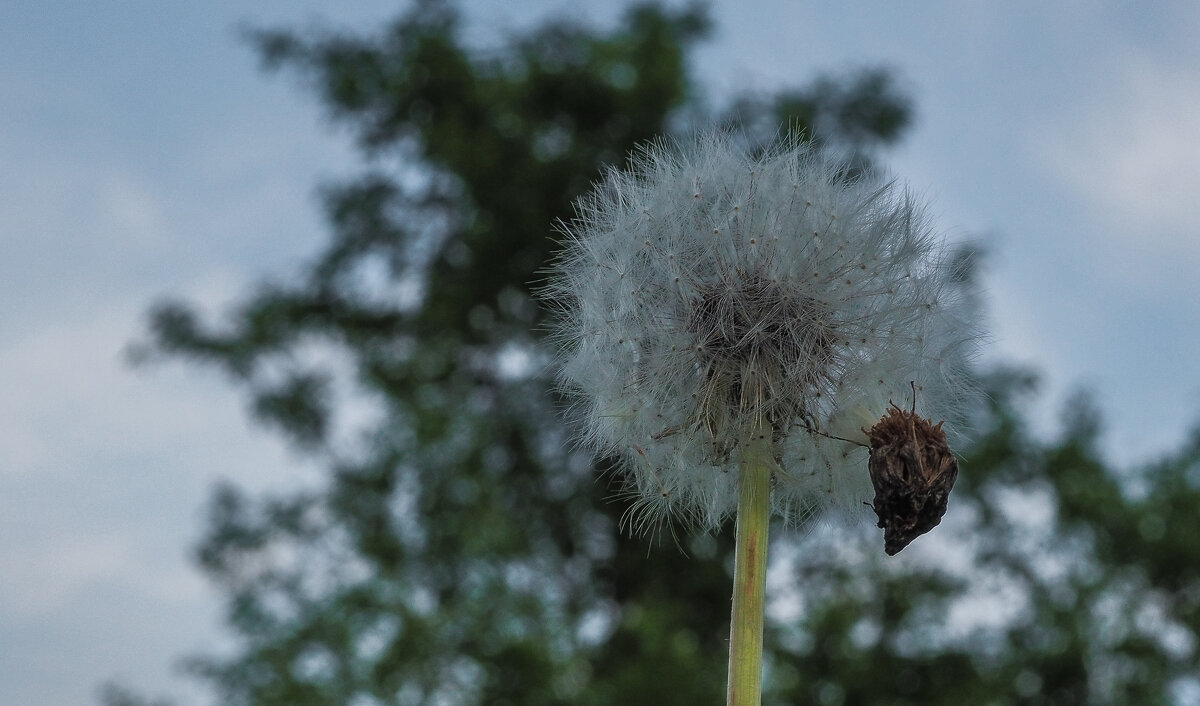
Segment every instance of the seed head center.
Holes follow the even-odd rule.
[[[755,273],[738,272],[735,276],[701,289],[688,318],[687,330],[695,336],[697,358],[705,377],[704,396],[710,404],[725,404],[728,411],[751,411],[762,415],[777,427],[798,415],[805,416],[811,411],[812,401],[829,378],[836,364],[837,325],[830,306],[808,294],[797,294],[795,288]]]

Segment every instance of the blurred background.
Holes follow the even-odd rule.
[[[731,536],[627,537],[605,461],[570,452],[543,370],[546,349],[528,289],[554,248],[552,226],[600,171],[648,137],[724,123],[763,139],[792,124],[860,170],[898,176],[933,203],[934,218],[975,264],[966,282],[994,339],[976,372],[989,393],[944,526],[889,560],[875,528],[805,528],[773,534],[765,704],[1200,704],[1200,503],[1198,230],[1200,177],[1200,6],[1193,4],[769,2],[597,6],[583,2],[378,2],[42,3],[8,0],[0,13],[0,703],[13,706],[211,704],[718,704],[725,679]]]

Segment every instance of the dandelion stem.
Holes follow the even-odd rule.
[[[770,467],[772,463],[769,432],[764,436],[758,434],[744,446],[739,481],[739,497],[736,524],[736,541],[729,658],[727,706],[761,706],[763,628],[768,527],[770,508]]]

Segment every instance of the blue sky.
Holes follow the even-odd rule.
[[[324,233],[313,192],[318,183],[352,173],[356,159],[345,137],[327,124],[318,105],[290,77],[264,76],[235,31],[241,22],[299,25],[322,16],[355,28],[389,17],[396,5],[379,2],[260,1],[256,3],[40,2],[9,0],[0,6],[0,545],[0,706],[51,706],[88,702],[99,682],[116,676],[152,690],[181,690],[169,667],[184,652],[222,647],[217,598],[188,563],[186,551],[203,526],[202,508],[209,487],[221,477],[257,489],[311,482],[319,471],[246,421],[243,402],[217,375],[176,364],[132,372],[121,353],[138,335],[146,306],[164,294],[182,295],[216,311],[264,274],[286,273],[317,246]],[[1200,296],[1200,207],[1200,5],[1187,1],[1136,4],[1107,2],[771,2],[760,0],[715,6],[716,35],[698,54],[695,70],[713,99],[735,90],[767,91],[804,82],[815,72],[882,64],[895,68],[916,101],[916,126],[887,164],[934,204],[933,213],[951,237],[983,237],[992,253],[985,271],[993,358],[1030,364],[1045,375],[1047,395],[1031,412],[1049,434],[1064,391],[1079,383],[1094,389],[1108,421],[1105,448],[1124,464],[1150,459],[1176,445],[1200,416]],[[494,28],[516,28],[549,10],[608,22],[615,13],[587,9],[589,2],[467,2],[473,37],[494,42]]]

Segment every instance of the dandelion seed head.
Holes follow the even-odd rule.
[[[872,494],[864,432],[892,402],[908,402],[916,392],[925,417],[950,418],[975,394],[965,378],[965,365],[979,337],[958,298],[938,240],[911,196],[893,182],[848,181],[838,168],[800,141],[782,142],[762,151],[751,151],[734,134],[709,132],[682,143],[656,142],[635,154],[628,170],[611,170],[578,205],[578,218],[563,227],[564,245],[542,295],[557,311],[554,335],[563,350],[557,375],[579,424],[582,444],[620,459],[639,517],[630,524],[653,526],[667,514],[708,528],[718,525],[736,506],[738,461],[748,435],[769,430],[774,454],[772,501],[775,512],[795,520],[819,513],[859,516]]]

